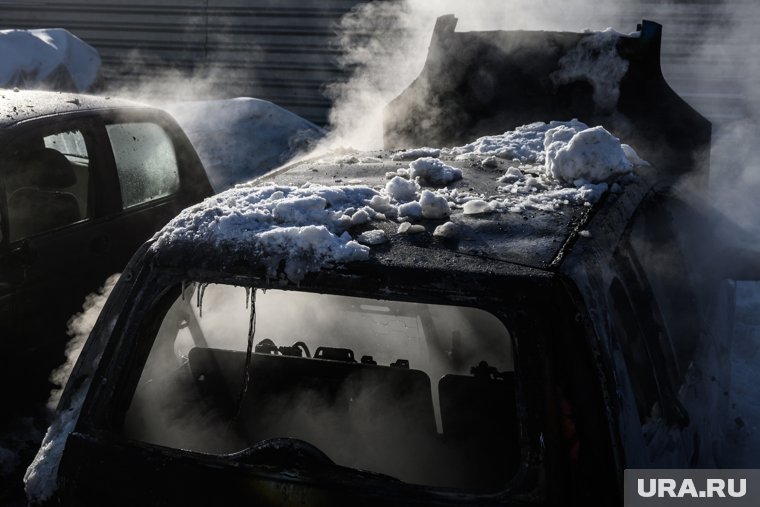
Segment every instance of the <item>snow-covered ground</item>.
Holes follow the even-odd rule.
[[[0,30],[0,87],[39,88],[83,92],[89,90],[94,83],[99,73],[101,61],[98,52],[93,48],[66,30],[58,28],[52,29],[18,30]]]
[[[201,158],[214,190],[218,192],[254,178],[286,163],[295,157],[308,151],[325,135],[324,130],[299,116],[268,101],[251,98],[241,97],[233,99],[185,102],[171,104],[165,107],[181,125]]]

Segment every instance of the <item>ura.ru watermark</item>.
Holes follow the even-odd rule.
[[[760,470],[744,470],[736,469],[728,470],[706,469],[630,469],[625,471],[624,497],[626,507],[705,506],[713,506],[739,507],[760,505]]]

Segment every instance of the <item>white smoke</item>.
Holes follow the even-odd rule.
[[[102,287],[87,296],[83,304],[83,311],[72,316],[68,323],[67,334],[72,337],[67,344],[65,351],[66,361],[51,373],[49,380],[57,387],[52,390],[48,402],[48,407],[53,411],[57,406],[62,392],[85,343],[90,334],[107,299],[121,274],[116,273],[108,277]]]

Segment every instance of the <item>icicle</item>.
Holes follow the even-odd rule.
[[[245,303],[246,304],[245,308],[248,309],[249,307],[249,301],[251,288],[249,287],[245,287],[246,298]]]
[[[205,284],[200,284],[200,286],[198,290],[198,300],[199,318],[202,318],[202,309],[203,297],[205,293],[205,291],[208,285],[208,283],[203,283]]]
[[[250,290],[249,301],[250,309],[248,337],[245,365],[243,380],[237,405],[236,417],[233,420],[237,420],[241,410],[243,401],[247,392],[248,385],[250,381],[250,365],[252,358],[254,338],[256,326],[256,309],[255,305],[256,299],[256,289],[254,288]]]

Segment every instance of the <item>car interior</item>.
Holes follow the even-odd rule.
[[[89,162],[81,133],[77,132],[69,132],[28,140],[17,148],[16,155],[10,163],[10,170],[5,180],[11,242],[77,222],[88,216],[87,212],[89,177]],[[84,156],[71,154],[67,156],[68,151],[62,143],[64,137],[78,136],[81,140],[78,144],[80,150],[84,150]]]
[[[219,455],[246,462],[257,462],[257,449],[279,438],[313,448],[324,462],[382,474],[418,485],[487,490],[502,489],[515,472],[520,461],[519,433],[510,337],[500,320],[482,310],[271,290],[257,296],[245,312],[227,310],[209,293],[243,288],[211,286],[198,289],[205,294],[202,305],[188,296],[178,298],[165,317],[127,412],[124,428],[127,437],[149,443]],[[255,320],[255,340],[246,341],[247,325]],[[228,334],[236,326],[243,338],[233,345]],[[291,345],[284,344],[282,334],[303,337]],[[477,331],[488,337],[480,341]]]

